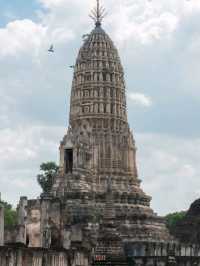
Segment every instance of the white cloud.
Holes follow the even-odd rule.
[[[183,20],[192,15],[200,12],[200,2],[196,0],[189,0],[191,1],[183,0],[152,0],[154,1],[140,0],[133,1],[127,0],[111,0],[108,4],[105,0],[105,5],[109,11],[109,15],[106,20],[107,20],[112,29],[113,35],[118,44],[122,48],[126,47],[127,43],[134,42],[141,44],[146,45],[171,38],[178,28]]]
[[[19,57],[25,54],[35,57],[39,57],[41,50],[44,50],[50,43],[52,41],[57,44],[64,43],[74,38],[74,34],[71,28],[67,28],[61,25],[56,25],[53,27],[49,28],[48,22],[47,20],[45,25],[42,21],[40,23],[36,23],[29,19],[25,19],[23,20],[15,20],[7,24],[5,28],[0,28],[0,40],[1,38],[0,47],[0,55],[4,57],[9,56],[14,56]]]
[[[150,107],[153,103],[151,98],[150,97],[145,95],[141,93],[128,93],[128,99],[129,99],[134,103],[138,105],[146,107]]]
[[[199,177],[200,167],[199,163],[200,153],[200,138],[193,139],[176,137],[159,134],[138,134],[136,137],[136,144],[138,147],[138,160],[140,177],[143,181],[142,185],[145,191],[153,197],[153,207],[157,212],[161,214],[188,209],[190,204],[197,198],[199,197],[199,192],[200,182]]]
[[[45,7],[50,8],[57,7],[61,5],[65,4],[66,1],[64,0],[40,0],[40,1]]]
[[[42,40],[45,36],[46,31],[46,27],[42,26],[41,24],[37,24],[32,21],[28,19],[23,19],[25,20],[16,20],[11,22],[7,24],[6,28],[0,28],[0,40],[1,38],[0,47],[0,55],[3,56],[15,55],[15,56],[19,53],[23,52],[27,52],[31,54],[33,53],[37,53],[38,50],[41,45]]]
[[[107,18],[112,28],[115,38],[120,46],[125,47],[126,43],[132,41],[144,44],[146,44],[170,37],[177,27],[179,22],[179,16],[175,13],[173,9],[169,9],[163,8],[163,5],[156,1],[151,2],[145,1],[131,1],[127,0],[123,1],[118,0],[119,5],[114,5],[111,15]],[[120,21],[118,20],[120,16]]]
[[[0,132],[0,147],[1,145],[0,154],[0,191],[1,189],[3,199],[16,204],[20,196],[25,195],[29,197],[38,197],[40,193],[40,189],[35,178],[39,171],[39,166],[42,162],[49,161],[58,161],[58,148],[59,142],[64,133],[64,128],[60,127],[40,126],[25,126],[12,129],[2,129]]]

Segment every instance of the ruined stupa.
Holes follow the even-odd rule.
[[[95,22],[95,27],[90,34],[86,35],[82,46],[79,51],[74,70],[71,92],[70,112],[69,125],[66,134],[60,144],[60,161],[58,173],[49,179],[42,182],[43,192],[38,199],[32,200],[22,197],[18,206],[18,226],[14,232],[15,238],[14,243],[24,246],[21,252],[27,260],[27,264],[18,265],[51,265],[56,266],[75,265],[86,266],[111,260],[113,265],[122,265],[127,264],[126,257],[143,257],[148,265],[155,265],[153,258],[161,261],[163,265],[176,263],[173,256],[186,255],[186,250],[176,246],[174,240],[169,234],[163,218],[157,216],[150,207],[151,197],[145,194],[141,188],[141,181],[138,176],[136,160],[136,147],[134,137],[127,120],[126,95],[126,89],[123,69],[118,52],[113,42],[101,26],[104,14],[104,10],[97,0],[97,6],[92,12],[92,17]],[[12,234],[7,233],[6,245],[13,244]],[[34,264],[28,264],[28,261],[35,261]],[[13,248],[10,254],[16,254]]]

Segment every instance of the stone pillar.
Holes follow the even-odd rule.
[[[63,248],[67,250],[69,250],[71,246],[71,233],[70,229],[64,229],[63,236]]]
[[[44,248],[50,248],[51,242],[51,230],[49,226],[49,215],[50,203],[51,197],[46,196],[42,196],[41,207],[41,246]]]
[[[88,266],[89,264],[88,258],[89,257],[85,256],[85,254],[81,252],[77,252],[74,254],[74,258],[72,262],[72,266]]]
[[[0,205],[0,246],[3,246],[4,244],[4,207]]]
[[[42,255],[34,254],[33,258],[32,263],[33,266],[42,266]]]
[[[59,266],[58,263],[58,256],[57,255],[53,255],[52,258],[52,262],[51,266]]]
[[[58,266],[67,266],[65,262],[65,258],[64,254],[59,254],[59,257]]]
[[[9,253],[8,260],[8,265],[10,266],[14,266],[15,264],[15,256],[14,251],[10,251]]]
[[[22,266],[23,265],[23,261],[22,256],[23,258],[22,251],[20,248],[18,251],[17,249],[17,253],[16,264],[17,262],[16,266]]]
[[[17,235],[16,240],[17,243],[21,243],[26,244],[26,228],[27,210],[27,197],[21,197],[20,200],[17,210],[18,220],[18,231]]]

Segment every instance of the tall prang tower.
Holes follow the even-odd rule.
[[[75,221],[85,222],[89,222],[101,220],[105,209],[107,194],[107,188],[108,178],[112,184],[113,209],[115,213],[115,217],[114,222],[120,235],[125,239],[133,241],[151,239],[156,241],[169,239],[169,235],[162,218],[156,216],[150,206],[151,197],[147,196],[140,187],[141,182],[138,177],[136,162],[136,148],[134,139],[127,120],[126,91],[123,69],[118,52],[113,42],[103,29],[101,25],[104,14],[104,10],[97,0],[97,8],[93,9],[91,17],[95,20],[95,27],[90,34],[84,36],[84,42],[79,51],[74,70],[71,94],[69,128],[61,143],[60,148],[60,170],[54,184],[52,192],[54,196],[61,198],[65,203],[69,215],[67,220],[63,220],[64,224]],[[63,213],[62,217],[66,217]]]

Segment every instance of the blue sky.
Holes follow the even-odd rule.
[[[6,25],[10,20],[17,19],[24,19],[28,17],[29,18],[33,19],[37,19],[36,12],[41,9],[41,5],[38,1],[34,0],[28,0],[30,1],[24,0],[11,0],[5,1],[7,0],[1,0],[0,3],[0,26],[2,27]]]
[[[153,197],[152,206],[160,215],[173,211],[187,209],[192,201],[200,196],[199,164],[200,152],[199,122],[200,104],[200,77],[199,73],[200,65],[200,30],[199,26],[200,6],[200,1],[194,0],[156,0],[152,1],[142,0],[102,0],[109,13],[102,26],[114,41],[119,51],[123,64],[126,78],[129,121],[135,137],[138,150],[138,164],[140,177],[143,181],[142,186],[147,193]],[[91,31],[94,23],[88,17],[89,10],[94,4],[95,0],[30,0],[6,1],[0,0],[0,7],[0,127],[0,186],[3,198],[15,204],[21,195],[27,195],[31,198],[39,195],[40,189],[36,181],[36,177],[41,162],[49,160],[58,160],[58,146],[67,128],[72,71],[69,66],[75,63],[78,50],[82,43],[82,35]],[[54,43],[56,54],[50,56],[47,52],[50,43]]]

